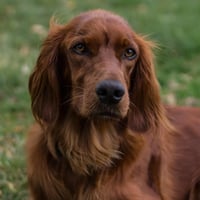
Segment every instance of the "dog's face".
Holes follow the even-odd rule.
[[[160,115],[159,106],[160,101],[159,88],[155,74],[152,60],[151,45],[153,43],[147,41],[142,37],[133,32],[125,20],[118,16],[106,11],[98,10],[81,14],[66,25],[52,25],[48,36],[44,43],[34,71],[30,78],[29,87],[32,100],[32,109],[36,119],[43,122],[50,123],[64,117],[68,109],[72,110],[79,116],[88,119],[96,119],[117,120],[125,118],[129,115],[128,120],[131,120],[131,125],[133,129],[140,131],[146,130],[150,126],[155,124]]]
[[[130,75],[133,70],[137,60],[139,52],[138,46],[137,45],[133,38],[133,32],[123,21],[115,16],[110,17],[104,16],[100,13],[96,16],[91,16],[85,19],[80,17],[71,22],[70,26],[72,26],[64,39],[62,48],[65,49],[65,56],[68,62],[68,67],[70,68],[71,84],[72,88],[71,97],[71,104],[75,111],[80,115],[87,118],[100,118],[117,119],[125,117],[128,111],[130,102],[129,99]],[[79,26],[76,25],[76,21],[79,21]]]

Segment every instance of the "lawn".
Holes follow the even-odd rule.
[[[74,0],[1,0],[0,3],[0,199],[5,200],[20,200],[27,199],[27,187],[24,144],[28,128],[33,121],[30,109],[30,100],[27,88],[28,82],[28,78],[37,58],[42,40],[45,38],[48,30],[48,23],[51,16],[55,14],[62,23],[66,22],[75,15],[83,11],[95,8],[103,8],[114,11],[123,16],[127,19],[136,32],[142,33],[159,44],[160,49],[155,52],[157,60],[156,67],[158,78],[161,85],[163,102],[174,105],[174,104],[200,106],[200,27],[198,21],[200,17],[200,0],[167,0],[163,1],[155,0],[110,0],[109,2],[104,0],[86,0],[82,1]]]

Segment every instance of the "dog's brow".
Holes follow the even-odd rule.
[[[86,32],[82,30],[77,30],[79,31],[74,32],[74,36],[84,36],[88,34],[87,32],[86,34]]]

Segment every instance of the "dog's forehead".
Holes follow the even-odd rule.
[[[128,25],[127,21],[120,16],[115,14],[108,11],[102,10],[98,9],[100,10],[96,10],[85,12],[81,14],[74,18],[74,20],[78,20],[81,23],[85,23],[89,21],[99,19],[103,21],[104,20],[109,20]]]
[[[76,17],[71,21],[71,25],[72,25],[76,34],[80,34],[81,35],[95,33],[95,34],[103,32],[106,32],[107,34],[112,36],[116,34],[120,37],[125,36],[123,37],[127,36],[131,37],[133,32],[128,23],[128,22],[121,17],[112,13],[106,11],[100,10],[94,10],[96,11],[92,11],[84,13]]]

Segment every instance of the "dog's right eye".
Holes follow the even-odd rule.
[[[129,49],[126,49],[123,56],[125,57],[123,58],[127,58],[129,60],[134,60],[132,59],[136,58],[137,55],[135,50],[131,48],[127,48]]]
[[[79,43],[74,46],[72,47],[74,48],[72,48],[74,52],[80,55],[82,55],[88,52],[86,45],[83,43]]]

